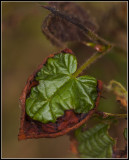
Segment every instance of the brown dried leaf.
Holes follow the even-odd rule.
[[[84,41],[89,40],[79,28],[65,19],[59,16],[57,16],[53,14],[49,14],[44,21],[42,25],[42,31],[53,44],[58,46],[60,47],[64,46],[64,43],[70,41]],[[85,26],[93,31],[95,31],[97,30],[97,26],[93,21],[88,13],[81,7],[75,3],[71,2],[50,2],[48,6],[53,7],[57,9],[62,13],[64,13],[67,17],[67,15],[71,17],[78,23],[85,27]]]

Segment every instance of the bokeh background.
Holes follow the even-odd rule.
[[[18,134],[20,123],[20,113],[19,98],[27,79],[33,72],[46,56],[52,53],[58,52],[63,49],[52,45],[50,41],[45,36],[41,31],[41,25],[45,17],[50,12],[40,7],[39,3],[33,2],[2,2],[2,157],[5,158],[72,158],[76,156],[70,151],[70,145],[69,136],[67,135],[51,139],[48,138],[32,139],[22,141],[18,141]],[[113,79],[121,83],[125,87],[127,87],[127,2],[75,2],[77,3],[88,11],[95,19],[99,27],[97,33],[110,42],[116,45],[109,53],[90,66],[86,71],[86,74],[92,75],[101,80],[106,84]],[[101,99],[99,107],[99,110],[114,113],[125,113],[121,106],[116,102],[115,97],[112,93],[104,93],[105,99]],[[92,49],[87,47],[80,43],[71,42],[66,45],[73,50],[78,59],[79,64],[83,63],[85,59],[89,57],[93,53]],[[126,126],[126,120],[120,120],[110,128],[110,132],[111,136],[118,137],[117,147],[122,150],[124,146],[123,130]]]

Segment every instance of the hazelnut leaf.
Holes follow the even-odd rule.
[[[26,99],[26,111],[27,115],[31,117],[34,120],[41,121],[39,122],[45,123],[52,122],[56,122],[57,118],[62,116],[63,115],[65,110],[69,110],[73,109],[76,113],[89,113],[87,112],[95,107],[95,101],[97,97],[97,80],[93,77],[87,75],[78,77],[73,76],[77,68],[77,61],[75,56],[71,54],[65,53],[60,53],[51,58],[48,58],[47,62],[46,63],[43,67],[37,74],[36,78],[35,79],[40,82],[39,83],[36,87],[32,87],[31,90],[30,96]]]
[[[92,128],[91,128],[88,130],[82,132],[80,129],[80,128],[76,130],[75,135],[78,141],[79,145],[78,144],[78,148],[80,155],[80,157],[85,158],[111,158],[113,153],[113,145],[115,144],[115,140],[111,138],[108,134],[108,130],[109,126],[110,125],[101,123],[99,124],[98,124]]]

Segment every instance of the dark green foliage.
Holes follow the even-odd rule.
[[[26,99],[26,112],[32,119],[37,120],[43,123],[54,122],[58,119],[57,118],[63,115],[65,110],[69,110],[73,108],[76,113],[86,113],[90,110],[94,108],[95,104],[95,101],[97,97],[97,80],[91,76],[87,76],[75,77],[74,74],[77,68],[77,61],[75,56],[70,54],[59,53],[52,58],[48,59],[46,64],[45,65],[37,74],[36,80],[39,81],[39,85],[31,89],[31,93],[29,97],[29,98]]]
[[[115,142],[108,134],[108,131],[109,125],[100,123],[94,127],[88,130],[82,132],[80,127],[79,129],[75,131],[75,136],[77,139],[79,143],[78,148],[80,155],[83,158],[111,158],[112,156],[113,150],[112,148]]]

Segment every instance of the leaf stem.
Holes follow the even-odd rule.
[[[105,112],[96,111],[97,114],[104,117],[105,118],[109,117],[109,116],[113,117],[122,118],[127,118],[127,114],[117,114]]]
[[[73,76],[76,77],[85,69],[91,64],[97,60],[99,58],[109,51],[112,47],[112,45],[108,42],[102,38],[100,37],[90,29],[86,26],[85,26],[82,24],[80,22],[77,18],[67,14],[59,10],[54,7],[47,6],[45,5],[40,6],[43,7],[47,9],[52,12],[55,16],[58,16],[73,24],[81,30],[85,36],[89,38],[92,42],[86,43],[88,42],[82,41],[82,43],[84,43],[86,45],[91,47],[95,49],[96,50],[98,51],[86,61],[74,74]]]
[[[78,70],[72,75],[75,77],[77,77],[81,72],[82,74],[82,70],[83,71],[88,67],[94,62],[98,59],[104,55],[110,50],[112,46],[110,45],[106,47],[105,47],[104,51],[100,52],[97,52],[92,55],[88,60],[85,60],[87,61],[83,63],[79,69],[78,67]]]
[[[85,26],[82,24],[80,22],[77,18],[67,14],[66,13],[59,10],[54,7],[51,7],[46,5],[42,5],[40,6],[50,11],[55,15],[61,17],[61,18],[66,20],[67,21],[68,21],[73,24],[84,33],[84,35],[90,39],[92,41],[98,44],[105,45],[109,45],[109,43],[105,40],[100,37],[90,29],[86,26]]]

